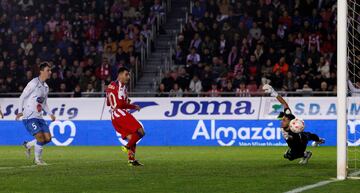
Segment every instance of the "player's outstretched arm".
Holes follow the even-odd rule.
[[[140,111],[141,107],[139,105],[135,105],[135,109],[138,111]]]
[[[276,98],[284,107],[284,109],[289,108],[289,106],[285,100],[284,101],[283,97],[278,94],[271,85],[267,84],[266,83],[263,87],[263,89],[265,92],[266,93],[270,93],[271,96],[276,97]]]
[[[134,105],[135,109],[138,111],[140,111],[141,107],[138,105]],[[127,102],[129,103],[127,104],[131,104],[131,100],[129,98]]]
[[[127,101],[126,108],[130,109],[134,109],[138,111],[140,111],[141,107],[138,105],[131,104],[131,100],[129,99],[127,99],[126,103]]]
[[[138,111],[141,109],[139,105],[130,104],[129,102],[131,102],[129,99],[125,100],[126,99],[121,99],[120,98],[119,103],[117,106],[122,109],[134,109]]]
[[[287,103],[283,98],[283,97],[279,95],[276,97],[279,102],[284,106],[284,109],[289,109],[289,105]]]

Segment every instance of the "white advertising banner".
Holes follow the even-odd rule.
[[[57,118],[59,120],[99,120],[102,113],[102,107],[104,103],[104,98],[49,98],[47,102],[50,109]],[[1,109],[5,116],[4,120],[14,120],[16,115],[18,111],[19,99],[17,98],[0,98],[0,103]],[[50,120],[49,116],[44,116],[45,119]]]
[[[289,98],[284,98],[287,102],[294,115],[304,119],[313,120],[333,120],[337,119],[337,111],[336,104],[337,100],[336,97],[287,97]],[[260,112],[259,119],[262,120],[274,119],[283,109],[282,105],[273,97],[263,97],[262,99],[261,108]],[[348,119],[360,119],[360,102],[359,97],[348,97]]]
[[[258,118],[260,107],[261,98],[132,98],[132,103],[137,104],[143,108],[139,111],[129,110],[137,119],[144,120],[190,120],[207,119],[230,120],[239,119],[254,120]],[[56,117],[60,120],[110,120],[110,109],[106,106],[104,98],[49,98],[48,103],[49,107]],[[17,113],[18,103],[18,98],[0,98],[0,103],[5,116],[5,120],[14,120]],[[48,115],[43,118],[49,119]]]
[[[143,108],[139,112],[131,110],[130,112],[139,120],[259,120],[271,120],[276,119],[277,115],[283,110],[282,106],[274,97],[230,98],[202,98],[132,98],[132,103],[137,104]],[[109,107],[106,106],[104,98],[48,98],[48,104],[51,110],[59,120],[109,120],[110,116]],[[334,120],[337,118],[336,111],[336,97],[291,97],[285,98],[294,114],[304,119],[313,120]],[[18,98],[0,98],[1,109],[5,116],[4,120],[14,120],[17,112],[18,102]],[[360,98],[353,97],[348,99],[348,113],[349,119],[360,119]],[[48,115],[43,118],[49,119]]]
[[[193,120],[206,119],[229,120],[253,120],[258,118],[260,107],[261,98],[132,98],[132,102],[142,107],[142,108],[139,112],[135,111],[131,111],[136,118],[142,120]],[[110,115],[106,109],[103,116],[105,119],[109,119]]]

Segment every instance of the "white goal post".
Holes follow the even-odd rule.
[[[347,105],[347,70],[347,0],[338,0],[337,3],[337,113],[338,117],[337,122],[337,179],[342,180],[346,179],[347,175],[347,111],[346,113]]]

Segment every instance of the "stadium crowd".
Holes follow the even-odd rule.
[[[181,34],[179,34],[176,48],[172,58],[176,67],[166,73],[159,86],[158,96],[184,96],[184,93],[191,92],[198,96],[253,96],[252,92],[259,92],[264,83],[271,83],[275,89],[285,91],[336,91],[336,0],[241,0],[236,1],[224,0],[195,0]],[[53,67],[52,77],[48,82],[51,92],[74,92],[74,97],[83,96],[81,92],[92,92],[101,91],[101,80],[108,82],[116,77],[116,70],[121,66],[133,68],[146,41],[152,33],[149,26],[155,22],[156,14],[165,14],[160,0],[100,0],[78,1],[60,0],[54,1],[32,0],[1,0],[0,9],[0,93],[13,92],[21,92],[28,81],[34,77],[38,64],[42,61],[49,61]]]
[[[178,37],[178,43],[172,58],[177,67],[166,73],[159,87],[159,96],[169,96],[164,92],[171,92],[171,96],[182,96],[184,92],[196,93],[200,96],[220,96],[220,92],[234,92],[234,94],[225,93],[221,96],[249,96],[254,92],[261,92],[262,85],[269,82],[275,89],[283,91],[336,91],[336,0],[244,0],[240,1],[220,0],[195,0],[181,34]]]
[[[89,92],[101,91],[101,80],[108,82],[116,77],[117,69],[122,66],[133,68],[146,41],[152,33],[150,27],[156,20],[156,14],[165,14],[160,0],[98,0],[80,1],[58,0],[51,1],[37,0],[1,0],[0,9],[0,93],[21,92],[28,82],[35,76],[40,62],[49,61],[53,67],[51,79],[47,82],[51,92],[74,92],[74,97],[80,97],[84,91]]]

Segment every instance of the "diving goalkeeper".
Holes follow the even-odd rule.
[[[267,93],[276,98],[284,107],[284,111],[279,114],[278,119],[281,119],[281,126],[282,134],[288,145],[289,149],[284,153],[284,158],[291,161],[296,159],[301,158],[299,164],[307,164],[312,155],[312,152],[306,150],[309,141],[315,141],[315,146],[325,143],[324,139],[318,137],[318,135],[309,132],[305,132],[295,133],[291,131],[289,125],[291,120],[295,119],[295,117],[292,113],[287,102],[269,85],[267,84],[263,86],[263,90]]]

